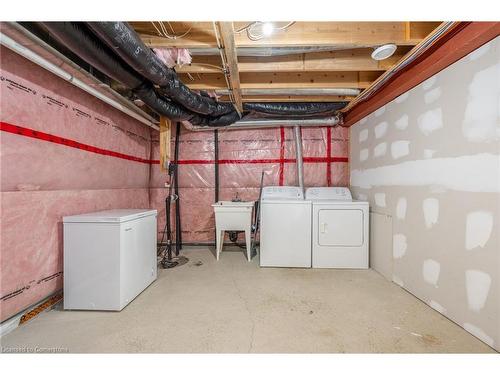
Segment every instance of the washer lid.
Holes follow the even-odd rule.
[[[302,190],[300,187],[292,186],[268,186],[263,188],[261,198],[263,201],[268,200],[304,200],[304,195]]]
[[[352,196],[349,188],[343,187],[313,187],[306,190],[306,199],[311,200],[321,200],[348,201],[352,201]]]
[[[63,217],[63,222],[66,223],[70,222],[79,223],[116,223],[128,221],[133,220],[140,218],[157,214],[157,210],[141,209],[113,209],[111,210],[107,210],[76,215]]]

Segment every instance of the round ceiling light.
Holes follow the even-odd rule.
[[[373,51],[371,55],[372,59],[377,60],[383,60],[388,58],[393,55],[397,48],[398,47],[394,44],[387,44],[380,46]]]
[[[268,36],[272,34],[274,30],[274,25],[270,22],[266,22],[262,24],[262,31],[265,36]]]

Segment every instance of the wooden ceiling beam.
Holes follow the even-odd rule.
[[[403,46],[412,46],[417,44],[439,23],[433,22],[301,22],[297,22],[284,31],[277,31],[270,36],[256,41],[249,40],[245,31],[235,35],[235,47],[278,47],[321,46],[334,46],[345,49],[359,47],[369,47],[389,43],[393,43]],[[181,38],[168,38],[160,36],[150,22],[132,22],[131,24],[140,35],[144,42],[151,47],[206,48],[217,48],[216,38],[210,22],[200,22],[186,23],[172,22],[177,35],[191,29],[188,34]],[[241,28],[250,22],[236,22],[235,29]]]
[[[390,79],[377,91],[370,97],[365,100],[355,105],[345,113],[344,120],[344,126],[351,126],[363,118],[434,75],[496,37],[500,34],[500,23],[496,22],[462,22],[454,30],[446,35],[401,72]]]
[[[398,61],[409,51],[409,47],[399,47],[395,54],[386,60],[376,61],[371,58],[372,49],[354,49],[342,51],[320,52],[280,56],[264,57],[238,57],[238,67],[240,72],[299,72],[308,71],[312,72],[331,71],[384,71],[393,65]],[[176,71],[180,73],[220,73],[222,69],[221,66],[221,61],[219,56],[193,56],[193,60],[192,64],[176,68]]]
[[[308,88],[359,88],[363,89],[369,86],[382,72],[378,71],[364,71],[360,72],[350,71],[345,72],[312,72],[292,73],[288,72],[276,73],[240,73],[240,89],[255,88],[273,88],[277,89]],[[191,76],[196,80],[192,80],[185,74],[180,74],[180,78],[186,85],[192,89],[212,90],[213,89],[223,89],[227,88],[223,74],[196,74]]]
[[[229,78],[232,92],[236,108],[240,114],[243,113],[242,99],[241,92],[239,72],[237,54],[235,45],[234,30],[233,22],[218,22],[218,26],[224,49],[224,53],[229,71]]]
[[[255,96],[243,96],[243,102],[345,102],[349,102],[355,98],[352,96],[344,96],[322,95],[261,95]],[[220,97],[220,101],[229,101],[229,97],[224,95],[225,96]]]

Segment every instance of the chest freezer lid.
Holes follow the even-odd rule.
[[[107,210],[76,215],[68,216],[63,217],[63,223],[118,223],[137,219],[157,214],[157,210],[141,209],[114,209],[110,210]]]
[[[311,200],[318,200],[341,201],[345,201],[349,202],[352,201],[352,196],[349,188],[345,187],[311,187],[306,190],[306,199]]]
[[[296,186],[268,186],[263,188],[261,197],[262,201],[277,200],[304,200],[304,196],[303,192],[301,188]]]

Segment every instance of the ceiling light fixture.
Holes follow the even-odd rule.
[[[274,29],[274,25],[270,22],[264,22],[262,26],[262,31],[265,36],[269,36],[273,33]]]
[[[388,58],[393,55],[397,48],[398,47],[394,44],[385,44],[374,49],[374,50],[371,55],[372,59],[377,60],[383,60]]]
[[[235,30],[235,33],[239,34],[240,33],[246,31],[248,38],[253,41],[257,41],[269,36],[276,32],[281,31],[285,31],[295,23],[295,21],[288,22],[282,26],[280,26],[281,22],[272,22],[254,21],[239,29]]]

